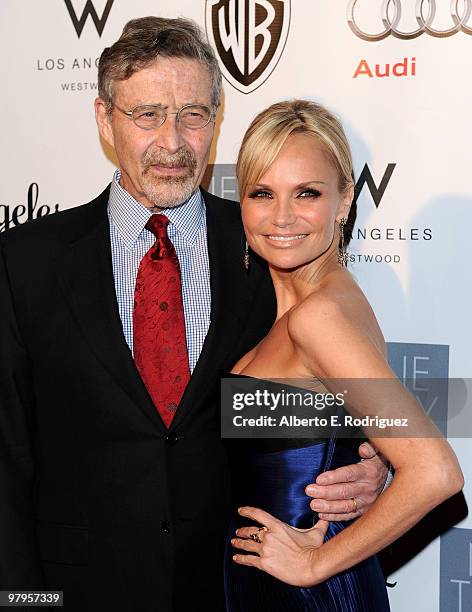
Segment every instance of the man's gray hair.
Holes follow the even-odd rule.
[[[114,82],[128,79],[136,72],[148,66],[160,57],[171,58],[185,58],[197,60],[208,70],[212,84],[211,95],[211,103],[216,109],[220,103],[222,83],[221,70],[212,48],[206,40],[200,27],[193,20],[182,18],[170,19],[150,16],[131,20],[126,24],[120,37],[111,47],[105,48],[100,58],[98,68],[98,89],[99,95],[104,101],[109,114],[113,108]]]

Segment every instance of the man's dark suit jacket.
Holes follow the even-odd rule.
[[[211,286],[211,324],[197,365],[169,430],[165,427],[140,378],[123,335],[114,288],[107,207],[109,188],[88,204],[30,222],[5,233],[0,239],[0,589],[63,589],[65,610],[86,612],[95,610],[148,612],[222,610],[222,542],[231,501],[228,462],[219,428],[219,377],[267,333],[275,317],[274,293],[268,274],[255,258],[247,274],[242,263],[244,241],[238,205],[203,192],[207,208],[207,225]]]

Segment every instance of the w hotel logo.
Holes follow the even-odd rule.
[[[208,39],[215,49],[223,65],[222,72],[231,85],[244,94],[252,92],[267,80],[279,61],[287,39],[290,21],[290,0],[206,0],[206,26]]]
[[[472,36],[472,28],[469,23],[472,12],[472,0],[451,0],[449,24],[445,24],[442,29],[436,25],[436,0],[379,0],[375,2],[364,0],[363,4],[358,0],[350,0],[347,9],[347,21],[354,34],[366,41],[379,41],[390,36],[400,39],[406,40],[415,38],[425,33],[431,36],[439,38],[449,37],[461,31]],[[368,5],[370,14],[375,13],[376,21],[378,21],[378,31],[368,32],[360,22],[358,10],[362,4],[365,9]],[[410,18],[416,21],[417,27],[409,30],[402,29],[400,25],[403,9],[415,9]]]
[[[469,612],[472,608],[472,529],[452,528],[440,537],[440,612]]]
[[[101,17],[99,17],[92,0],[87,0],[79,19],[71,0],[64,0],[65,4],[70,16],[78,37],[80,38],[89,14],[93,22],[98,34],[101,37],[103,31],[113,4],[114,0],[107,0],[106,4]]]

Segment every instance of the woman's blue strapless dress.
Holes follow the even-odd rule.
[[[261,508],[294,527],[309,528],[317,522],[317,515],[309,506],[311,499],[304,492],[306,485],[313,481],[320,472],[358,462],[357,441],[337,440],[333,437],[326,441],[318,440],[313,441],[288,439],[268,440],[230,440],[228,446],[231,461],[235,506],[248,505]],[[230,541],[238,527],[255,523],[236,514],[232,519],[226,536],[224,566],[224,586],[227,612],[386,612],[390,610],[384,577],[378,559],[374,556],[314,587],[304,588],[289,585],[256,568],[239,565],[231,559],[236,550]],[[331,522],[325,539],[329,539],[348,526],[351,522]]]

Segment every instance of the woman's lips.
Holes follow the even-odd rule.
[[[297,245],[305,238],[309,235],[307,234],[299,234],[281,235],[273,234],[271,235],[264,235],[265,240],[274,246],[285,248]]]

